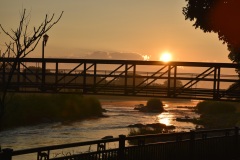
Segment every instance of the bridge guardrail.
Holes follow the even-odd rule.
[[[62,160],[69,159],[73,160],[77,159],[98,160],[112,160],[110,159],[119,160],[149,160],[147,159],[155,160],[159,159],[163,160],[188,159],[194,160],[231,159],[235,159],[240,157],[240,151],[239,128],[235,127],[236,128],[212,130],[196,131],[176,133],[155,134],[149,135],[143,135],[128,137],[121,135],[117,138],[107,137],[108,139],[75,143],[34,148],[14,151],[13,149],[8,148],[0,150],[0,160],[10,160],[15,159],[19,156],[30,154],[34,154],[37,160]],[[67,153],[60,156],[56,154],[52,156],[56,150],[83,146],[88,147],[94,145],[96,146],[95,150],[84,152]],[[115,148],[107,148],[107,144],[115,142],[119,145]],[[126,144],[131,140],[132,144]],[[149,142],[149,139],[154,140]]]
[[[7,86],[9,92],[33,93],[76,93],[102,95],[140,96],[167,98],[178,98],[208,100],[216,100],[239,101],[240,97],[240,81],[239,76],[235,71],[236,68],[240,68],[239,64],[225,63],[182,62],[170,62],[166,63],[158,61],[142,61],[120,60],[105,60],[83,59],[56,59],[50,58],[46,59],[36,58],[28,58],[20,59],[15,72],[10,72],[12,64],[16,59],[10,58],[0,58],[0,90],[3,89],[2,86]],[[42,64],[46,66],[41,68]]]

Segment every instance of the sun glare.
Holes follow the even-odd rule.
[[[157,116],[159,123],[161,123],[167,125],[167,126],[172,125],[172,119],[171,121],[172,118],[171,117],[173,116],[168,113],[163,113]]]
[[[167,52],[163,52],[165,53],[162,53],[160,57],[160,61],[168,62],[172,60],[172,56],[171,53]]]
[[[148,55],[144,55],[142,56],[144,61],[148,61],[150,58],[150,56]]]

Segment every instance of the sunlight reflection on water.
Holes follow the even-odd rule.
[[[63,123],[59,122],[39,125],[35,126],[22,127],[8,130],[0,132],[0,140],[2,148],[6,148],[9,147],[15,149],[13,150],[24,149],[34,147],[53,145],[85,141],[100,139],[105,136],[109,136],[110,135],[116,137],[121,134],[128,135],[129,131],[128,125],[140,123],[144,124],[157,123],[162,123],[168,125],[173,125],[177,127],[175,131],[188,131],[195,128],[194,124],[186,122],[180,122],[176,121],[176,117],[184,117],[182,116],[197,117],[196,113],[195,113],[188,109],[184,108],[179,108],[176,106],[192,106],[196,104],[196,102],[190,101],[164,101],[165,106],[164,107],[166,111],[160,114],[154,113],[145,113],[134,110],[134,105],[141,104],[146,104],[146,101],[138,101],[134,100],[124,101],[114,101],[110,100],[112,101],[102,102],[103,108],[107,109],[107,113],[103,113],[108,117],[102,118],[95,118],[79,121],[68,123]]]
[[[167,111],[169,109],[169,105],[168,104],[164,104],[164,108],[166,111],[162,113],[157,116],[157,122],[160,123],[164,124],[168,126],[173,125],[173,121],[172,123],[173,119],[172,120],[173,117],[174,116]]]
[[[160,114],[157,116],[158,122],[164,124],[168,126],[173,125],[172,120],[173,115],[172,115],[167,112],[163,112],[165,113]]]

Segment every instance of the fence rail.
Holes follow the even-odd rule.
[[[236,128],[216,130],[183,132],[179,133],[163,134],[143,135],[127,137],[125,135],[121,135],[117,138],[113,138],[91,141],[67,144],[43,147],[21,150],[17,150],[15,151],[9,148],[3,149],[0,152],[0,160],[7,160],[18,159],[18,157],[23,155],[34,154],[30,159],[45,160],[151,160],[173,160],[180,159],[203,160],[211,160],[215,159],[220,160],[233,160],[240,158],[239,127],[234,127]],[[79,152],[75,151],[74,153],[66,152],[66,154],[53,154],[58,150],[64,150],[74,147],[76,151],[78,147],[84,147],[95,146],[96,146],[94,150],[83,151]],[[116,143],[118,144],[116,148],[107,148],[108,143]]]

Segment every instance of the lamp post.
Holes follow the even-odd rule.
[[[46,33],[43,37],[42,48],[42,59],[44,59],[44,49],[47,43],[49,37]]]
[[[49,36],[46,34],[44,36],[43,34],[42,48],[42,90],[44,90],[45,80],[45,73],[46,65],[44,61],[44,50],[48,40]]]

